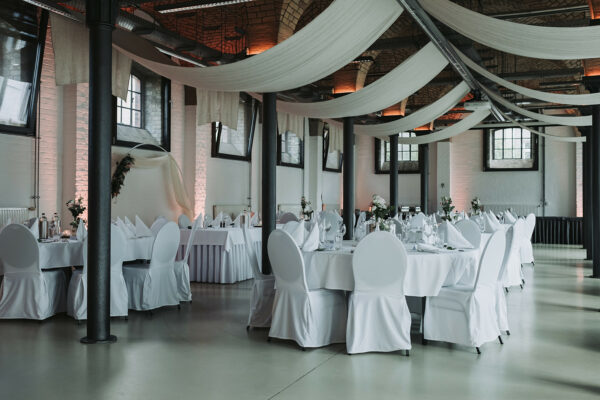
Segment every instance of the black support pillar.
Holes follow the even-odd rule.
[[[600,202],[600,105],[594,105],[591,107],[592,121],[592,125],[589,137],[591,136],[590,144],[591,180],[591,199],[592,203],[591,208],[593,209],[592,216],[592,241],[593,269],[592,278],[600,278],[600,240]],[[598,93],[600,90],[600,76],[584,77],[583,81],[587,89],[592,93]]]
[[[583,241],[586,252],[586,260],[593,260],[593,214],[594,210],[592,196],[592,153],[591,155],[593,137],[590,133],[591,129],[588,127],[581,127],[580,130],[586,138],[586,142],[583,145],[583,218]]]
[[[277,122],[276,99],[276,93],[263,93],[263,100],[262,151],[262,272],[265,274],[271,274],[271,268],[267,247],[269,234],[275,229],[276,217],[276,170],[277,148]]]
[[[396,215],[398,211],[398,138],[398,134],[390,136],[390,182],[389,186],[390,194],[390,205],[392,208],[392,217]]]
[[[350,240],[354,238],[354,223],[355,195],[355,174],[354,151],[354,122],[352,117],[345,117],[343,121],[343,220],[346,227],[346,232],[345,239]]]
[[[110,237],[111,215],[111,143],[113,123],[111,80],[112,50],[112,35],[117,9],[115,0],[86,0],[86,16],[89,29],[89,142],[88,181],[88,261],[87,336],[81,339],[81,343],[108,343],[116,341],[116,337],[110,334]]]
[[[429,144],[424,144],[419,145],[420,181],[420,187],[421,207],[421,211],[426,214],[430,213],[428,209],[429,193]]]

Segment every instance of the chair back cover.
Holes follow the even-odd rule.
[[[506,236],[504,231],[496,231],[490,238],[484,249],[480,260],[478,272],[475,285],[475,289],[480,286],[496,287],[496,285],[503,262],[503,256],[505,252],[506,242]]]
[[[280,216],[279,221],[281,224],[285,224],[291,221],[299,221],[299,220],[294,214],[290,212],[286,212]]]
[[[193,244],[194,237],[196,233],[200,228],[202,223],[201,214],[194,222],[189,236],[184,256],[183,261],[184,263],[189,265],[188,262],[189,255]]]
[[[178,222],[179,228],[183,229],[187,229],[192,226],[192,223],[190,219],[187,215],[183,214],[181,214],[178,218]]]
[[[355,284],[354,291],[385,293],[400,296],[404,295],[403,288],[404,277],[407,265],[407,256],[405,248],[399,239],[389,232],[381,231],[377,231],[368,235],[360,241],[354,252],[352,261]]]
[[[261,263],[257,255],[249,234],[247,226],[242,226],[243,236],[244,236],[245,248],[249,259],[253,274],[254,279],[260,279],[262,275],[260,263]]]
[[[304,292],[308,292],[308,287],[306,281],[304,267],[304,261],[299,248],[290,234],[280,229],[275,229],[269,236],[267,247],[269,257],[275,278],[277,288],[284,288],[291,291]]]
[[[536,222],[536,217],[533,213],[529,213],[531,214],[528,214],[525,220],[525,226],[526,226],[524,234],[526,239],[532,240],[531,239],[535,228]]]
[[[180,234],[178,226],[173,222],[167,222],[159,231],[154,242],[150,264],[150,268],[164,267],[173,266],[180,240]]]
[[[472,244],[474,248],[479,248],[481,243],[481,239],[482,237],[479,225],[475,222],[468,219],[459,220],[455,225],[456,228],[463,236],[466,239]]]
[[[39,262],[39,249],[38,244],[33,234],[25,225],[19,224],[9,224],[0,233],[0,263],[3,267],[5,274],[16,273],[41,273]]]
[[[169,221],[163,216],[159,216],[152,224],[150,229],[155,237],[156,237],[161,228]]]
[[[121,270],[123,261],[125,257],[126,251],[126,242],[124,237],[120,229],[116,226],[111,224],[111,251],[110,260],[111,270]],[[87,239],[84,245],[85,252],[87,253]],[[84,258],[84,261],[87,265],[87,254]]]

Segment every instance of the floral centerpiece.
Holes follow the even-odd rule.
[[[79,197],[78,199],[74,200],[70,200],[65,204],[72,215],[74,220],[70,224],[73,231],[76,231],[79,225],[80,221],[82,221],[80,217],[87,208],[83,205],[83,198]],[[85,224],[85,219],[83,221]]]
[[[302,216],[304,216],[307,220],[311,219],[314,212],[313,208],[312,210],[311,202],[306,200],[305,196],[302,196],[301,199],[300,203],[302,211]]]
[[[393,210],[393,206],[388,206],[385,200],[380,196],[375,194],[372,198],[371,209],[371,216],[375,221],[380,230],[390,231],[390,226],[388,222],[386,222],[390,217]]]
[[[445,215],[441,218],[448,221],[452,220],[452,216],[451,214],[455,207],[456,206],[452,205],[452,201],[451,197],[447,196],[442,196],[441,201],[442,210],[443,210]]]
[[[477,197],[476,197],[471,200],[471,205],[472,211],[474,215],[479,215],[481,212],[481,202],[479,198]]]

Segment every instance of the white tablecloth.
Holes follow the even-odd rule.
[[[199,282],[220,283],[233,283],[249,279],[253,277],[251,266],[247,254],[242,229],[230,227],[231,228],[213,228],[201,229],[196,232],[188,263],[190,267],[190,280]],[[262,232],[261,228],[252,228],[248,231],[258,256],[261,255]],[[183,258],[191,230],[187,229],[180,229],[180,245],[177,258],[179,260]]]
[[[47,269],[83,265],[83,243],[76,240],[67,240],[69,241],[50,242],[38,243],[40,268]],[[124,261],[132,261],[140,259],[150,259],[154,240],[154,237],[144,237],[140,238],[134,238],[126,239],[126,255]]]
[[[458,284],[473,285],[476,279],[479,257],[479,249],[460,251],[448,251],[441,253],[431,253],[408,251],[408,262],[404,285],[405,295],[410,296],[437,296],[442,286],[448,286]],[[324,288],[338,290],[352,291],[354,287],[354,280],[352,268],[352,247],[346,246],[338,251],[327,251],[303,252],[306,269],[307,283],[310,289]]]

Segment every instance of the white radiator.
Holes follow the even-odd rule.
[[[483,203],[483,207],[486,211],[490,210],[497,214],[500,212],[506,211],[508,209],[512,209],[513,212],[520,216],[525,216],[531,213],[537,216],[541,211],[541,204],[512,204],[508,203],[504,204],[495,204]]]
[[[4,226],[10,219],[12,223],[23,223],[29,219],[29,212],[28,208],[0,208],[0,227]]]

